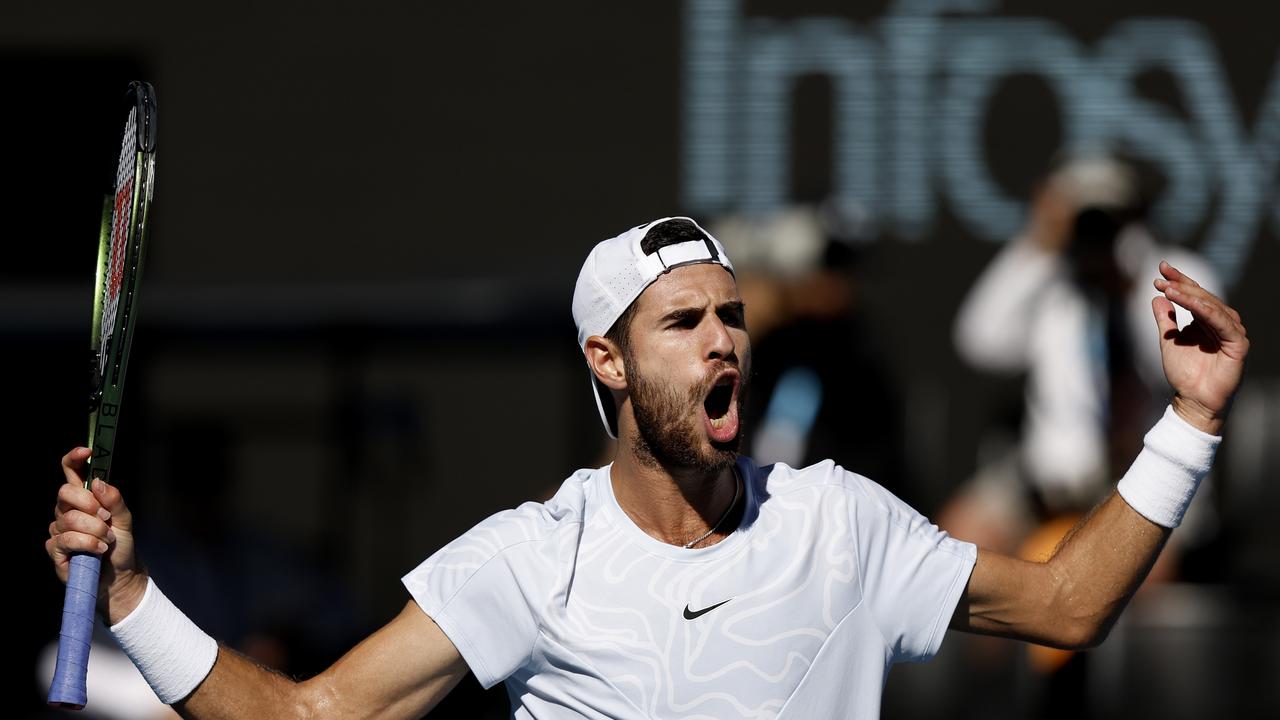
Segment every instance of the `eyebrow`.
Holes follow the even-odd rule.
[[[702,306],[691,306],[673,309],[661,317],[661,322],[676,321],[681,321],[694,318],[702,315],[704,311]],[[742,300],[732,300],[717,305],[715,309],[717,313],[729,310],[740,314],[744,312],[745,304]]]
[[[723,303],[717,307],[718,311],[727,309],[742,312],[745,310],[745,302],[739,299],[734,300]]]
[[[703,309],[700,307],[686,307],[674,309],[662,316],[661,322],[676,321],[682,321],[695,318],[703,314]]]

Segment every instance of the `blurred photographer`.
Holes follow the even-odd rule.
[[[1026,373],[1025,405],[1017,448],[979,468],[975,478],[962,489],[940,518],[942,526],[961,538],[1013,552],[1035,526],[1047,520],[1082,512],[1097,502],[1141,448],[1142,430],[1160,414],[1170,392],[1161,370],[1158,339],[1150,327],[1150,271],[1162,258],[1185,270],[1215,294],[1223,291],[1214,272],[1204,260],[1184,249],[1157,245],[1144,221],[1144,205],[1134,168],[1111,154],[1075,154],[1058,163],[1037,190],[1026,229],[1004,247],[979,277],[958,312],[953,333],[959,356],[976,368],[997,373]],[[1178,325],[1190,323],[1190,313],[1178,308]]]

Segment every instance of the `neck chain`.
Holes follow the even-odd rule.
[[[701,542],[716,532],[719,528],[729,516],[736,505],[740,493],[742,482],[735,465],[733,466],[735,481],[735,492],[731,502],[717,522],[707,532],[695,539],[690,541],[683,546],[686,549],[690,549],[695,545]]]

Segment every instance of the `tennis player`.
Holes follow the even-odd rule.
[[[97,482],[91,492],[80,486],[88,449],[69,452],[46,551],[65,582],[69,552],[105,553],[99,607],[112,633],[162,700],[189,717],[419,717],[471,670],[485,687],[505,681],[516,717],[876,718],[887,672],[894,663],[926,660],[936,653],[947,627],[1076,649],[1099,644],[1146,574],[1209,469],[1249,345],[1238,314],[1177,270],[1162,262],[1151,308],[1174,400],[1116,490],[1086,518],[1046,563],[1024,562],[954,540],[874,482],[828,461],[805,468],[759,465],[737,453],[752,352],[732,266],[719,242],[688,218],[666,218],[631,229],[593,248],[577,280],[572,309],[602,421],[619,446],[610,466],[573,473],[551,500],[497,513],[443,548],[402,578],[411,598],[400,614],[317,677],[299,683],[264,669],[208,637],[167,600],[140,562],[133,543],[133,519],[118,490]],[[1179,329],[1171,302],[1190,310],[1195,321]]]

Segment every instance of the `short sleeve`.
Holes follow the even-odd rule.
[[[450,639],[483,686],[488,689],[513,673],[530,657],[538,630],[537,610],[543,593],[538,573],[546,571],[536,556],[546,537],[531,513],[522,508],[493,515],[435,553],[401,579],[421,610],[425,611]]]
[[[864,588],[864,599],[891,652],[894,662],[923,662],[936,654],[953,613],[976,561],[976,546],[952,538],[918,512],[876,483],[857,475],[847,478],[857,492],[851,510]]]

